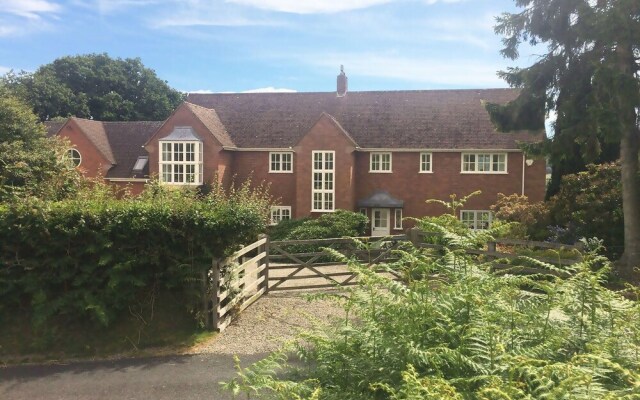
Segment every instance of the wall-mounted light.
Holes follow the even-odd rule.
[[[532,159],[526,159],[525,163],[526,163],[527,166],[532,166],[532,165],[534,162],[534,160]]]

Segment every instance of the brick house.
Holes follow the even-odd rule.
[[[424,203],[426,199],[434,198],[446,200],[450,194],[464,195],[480,189],[482,194],[471,199],[460,213],[460,218],[474,228],[486,227],[492,218],[488,208],[496,201],[497,193],[526,195],[533,201],[543,200],[545,188],[545,161],[527,159],[517,143],[539,141],[544,132],[496,133],[481,102],[505,103],[517,97],[517,90],[510,89],[346,92],[346,75],[340,73],[337,92],[310,93],[190,94],[165,122],[101,122],[71,118],[61,126],[50,125],[50,132],[68,138],[75,146],[72,157],[81,157],[79,165],[87,175],[100,176],[113,184],[132,184],[135,192],[142,190],[145,180],[152,176],[169,185],[197,186],[218,179],[224,186],[250,179],[254,183],[267,182],[278,204],[272,208],[272,221],[320,214],[340,209],[359,211],[370,217],[372,235],[387,235],[408,228],[402,218],[442,214],[441,205]]]

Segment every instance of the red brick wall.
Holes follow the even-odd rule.
[[[79,168],[85,176],[92,178],[99,177],[104,177],[112,165],[85,135],[77,124],[71,118],[58,133],[59,137],[68,139],[71,143],[81,154],[81,163]]]
[[[203,144],[203,183],[211,183],[219,171],[218,168],[220,161],[222,149],[221,145],[202,123],[185,105],[181,105],[156,133],[152,137],[146,147],[149,154],[149,170],[150,176],[157,176],[159,172],[159,145],[158,141],[167,136],[173,131],[176,126],[191,126],[202,140]]]
[[[438,199],[448,201],[450,194],[456,194],[459,198],[481,189],[482,194],[471,198],[465,205],[464,209],[488,210],[496,201],[498,193],[511,194],[522,194],[522,153],[510,152],[507,157],[507,174],[461,174],[461,152],[432,152],[432,173],[419,173],[420,152],[392,152],[392,173],[369,173],[370,153],[358,152],[356,156],[356,196],[358,200],[368,197],[377,189],[386,190],[393,196],[404,201],[403,217],[419,217],[427,215],[439,215],[447,211],[441,205],[424,203],[428,199]],[[525,166],[525,193],[534,201],[543,200],[545,187],[544,160],[536,160],[531,167]],[[408,227],[412,224],[406,220],[402,227]]]
[[[334,166],[335,170],[334,179],[335,198],[334,205],[335,209],[342,209],[353,210],[355,206],[354,164],[355,160],[354,152],[355,148],[353,144],[338,127],[330,117],[323,115],[318,121],[294,148],[296,152],[294,161],[296,174],[296,206],[293,214],[296,219],[311,214],[312,150],[335,151]]]
[[[258,151],[244,152],[233,152],[233,173],[236,184],[240,184],[250,179],[253,187],[263,184],[269,184],[269,191],[273,199],[275,204],[292,207],[292,214],[296,216],[296,194],[297,154],[293,154],[293,173],[269,173],[269,151]]]

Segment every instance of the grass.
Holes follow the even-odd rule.
[[[0,315],[0,363],[44,362],[54,360],[143,356],[179,353],[216,335],[201,328],[179,299],[168,293],[157,297],[153,305],[138,306],[135,310],[127,310],[112,324],[107,327],[98,327],[88,324],[70,323],[61,315],[44,329],[34,329],[28,310],[16,310],[8,315]]]

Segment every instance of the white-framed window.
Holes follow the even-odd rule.
[[[330,211],[334,211],[335,179],[334,172],[335,174],[335,151],[312,151],[312,211],[317,211],[321,212]]]
[[[460,215],[461,222],[469,228],[475,230],[480,230],[489,229],[491,225],[492,219],[492,215],[491,211],[485,210],[461,210]]]
[[[269,173],[293,173],[293,152],[270,152],[269,155],[270,160],[269,167]]]
[[[287,220],[291,219],[291,206],[272,206],[270,209],[270,225],[276,225],[283,220]]]
[[[388,173],[392,172],[392,153],[388,152],[374,152],[370,154],[370,172],[383,173]]]
[[[160,179],[162,183],[181,185],[201,185],[203,182],[203,166],[202,162],[203,158],[203,150],[201,142],[189,141],[182,142],[178,141],[161,141],[160,168]]]
[[[394,229],[397,230],[401,230],[403,229],[402,224],[402,209],[398,208],[396,208],[394,214]]]
[[[421,153],[420,154],[420,161],[419,172],[422,173],[431,173],[432,171],[432,153],[428,152],[423,152]]]
[[[507,173],[507,153],[462,153],[462,162],[461,173]]]
[[[367,216],[367,209],[365,208],[360,208],[359,211],[359,213],[364,215]]]
[[[71,148],[67,150],[67,159],[71,161],[75,168],[76,167],[80,166],[82,159],[81,153],[76,149],[75,148]]]

